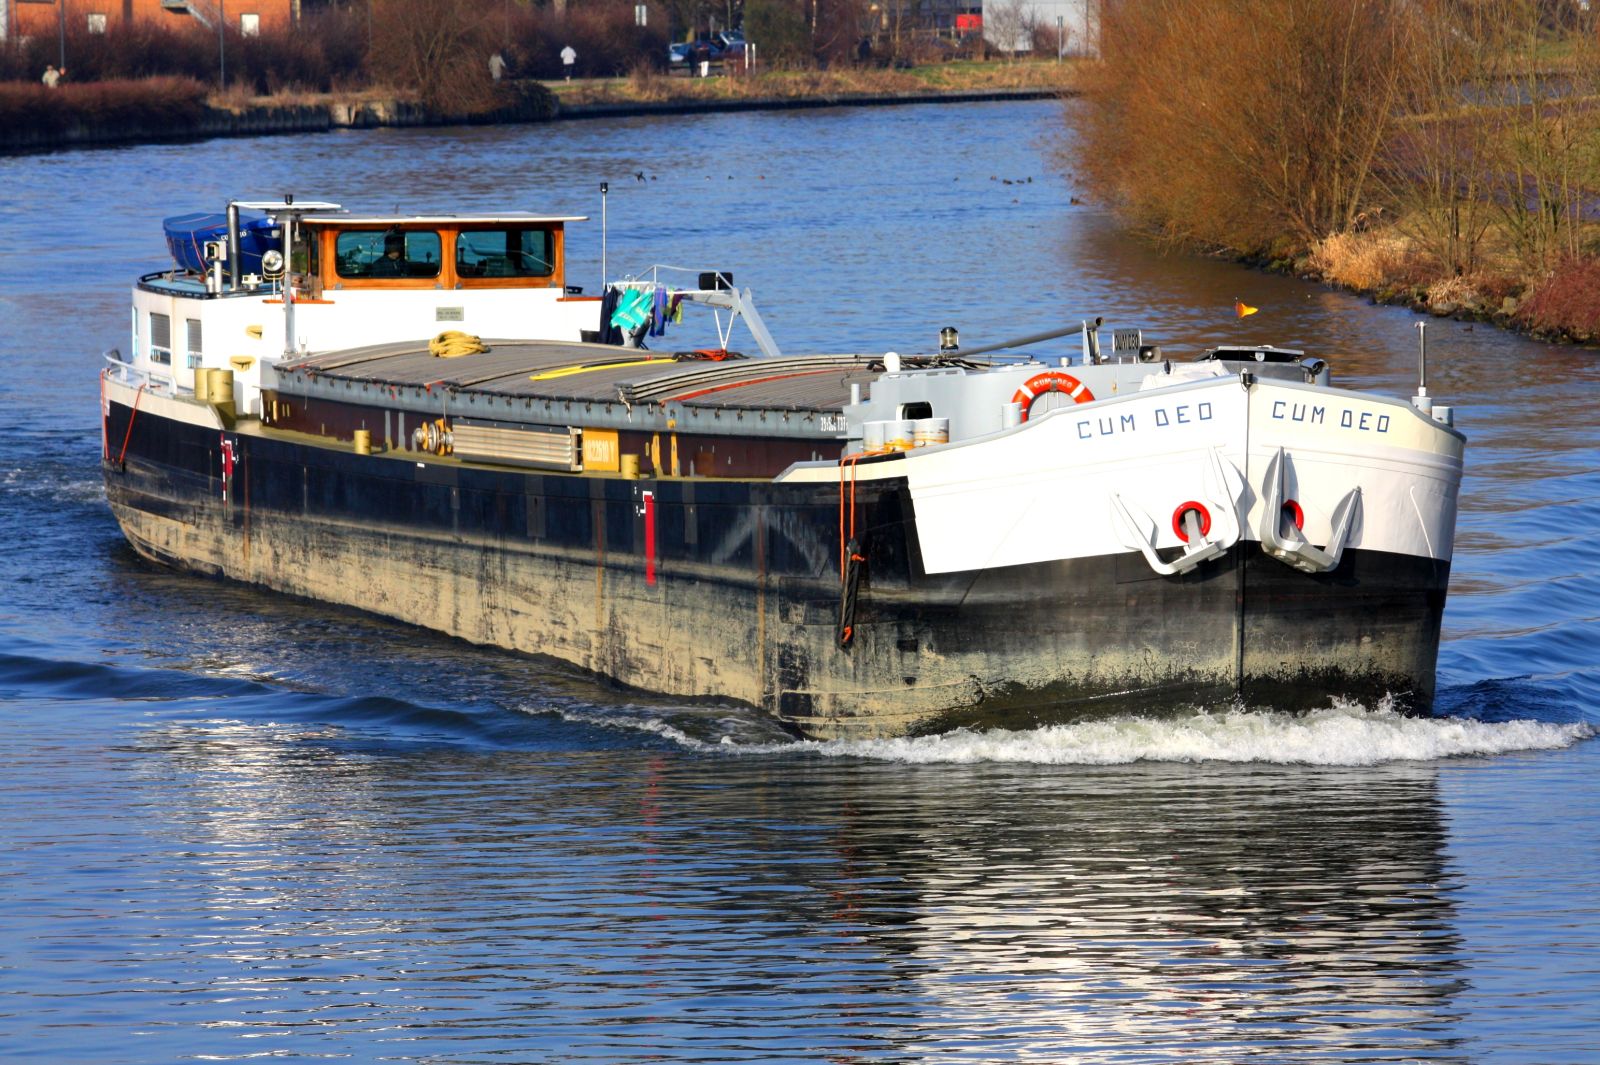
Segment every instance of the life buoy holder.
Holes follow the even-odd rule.
[[[1010,402],[1021,404],[1021,422],[1027,422],[1034,401],[1048,392],[1063,392],[1077,403],[1093,402],[1095,398],[1091,390],[1072,375],[1057,371],[1050,371],[1035,375],[1027,380],[1014,394]]]

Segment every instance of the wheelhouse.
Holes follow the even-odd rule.
[[[304,273],[316,298],[335,291],[369,289],[550,289],[565,290],[565,224],[578,218],[507,214],[491,216],[442,216],[392,217],[308,216],[301,220],[305,261]]]

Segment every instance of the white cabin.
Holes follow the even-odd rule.
[[[192,391],[197,367],[232,368],[240,414],[259,414],[261,389],[275,387],[272,367],[287,356],[431,337],[452,329],[480,336],[575,341],[597,328],[601,298],[566,289],[565,277],[565,224],[586,218],[515,213],[390,216],[342,214],[335,203],[230,203],[226,239],[198,241],[193,253],[177,254],[173,268],[141,277],[133,289],[130,364],[149,378],[179,391]],[[259,258],[260,272],[245,272],[254,263],[241,250],[237,208],[263,210],[278,244]]]

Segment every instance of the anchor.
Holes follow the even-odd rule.
[[[1337,567],[1360,509],[1361,491],[1359,486],[1353,488],[1340,500],[1332,515],[1333,533],[1325,549],[1315,548],[1294,530],[1288,536],[1282,533],[1283,481],[1287,463],[1283,450],[1280,446],[1267,467],[1265,482],[1266,496],[1260,532],[1262,548],[1267,554],[1292,567],[1308,573],[1326,573]]]
[[[1186,574],[1205,562],[1221,556],[1239,539],[1241,532],[1237,516],[1237,505],[1245,486],[1236,468],[1212,448],[1208,453],[1209,462],[1205,471],[1205,496],[1216,516],[1213,530],[1206,530],[1196,509],[1185,510],[1180,517],[1189,548],[1170,563],[1162,561],[1155,551],[1157,524],[1143,510],[1112,493],[1110,498],[1113,524],[1123,545],[1139,550],[1155,573],[1165,576]],[[1215,531],[1218,538],[1208,539],[1208,531]]]

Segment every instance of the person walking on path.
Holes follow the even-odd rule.
[[[60,73],[55,66],[53,64],[48,65],[41,79],[44,86],[52,89],[56,87],[60,79]]]
[[[563,48],[560,54],[563,63],[565,75],[565,79],[570,82],[572,78],[572,73],[577,55],[576,51],[569,45]]]
[[[497,83],[501,81],[503,76],[506,65],[506,61],[500,53],[496,52],[488,59],[488,65],[492,80]]]

